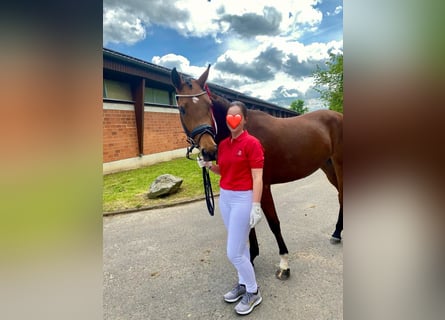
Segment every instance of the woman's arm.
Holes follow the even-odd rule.
[[[251,169],[252,173],[253,183],[253,197],[252,202],[256,202],[260,203],[261,201],[263,185],[263,180],[262,178],[263,174],[263,170],[262,168],[256,169]]]

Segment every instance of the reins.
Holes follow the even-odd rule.
[[[203,182],[206,200],[206,204],[208,209],[209,214],[212,216],[214,215],[214,199],[213,192],[211,184],[211,182],[209,174],[209,170],[205,167],[202,168],[203,176]]]

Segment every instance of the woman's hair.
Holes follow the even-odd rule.
[[[240,107],[242,113],[245,119],[247,119],[247,108],[245,104],[243,102],[239,101],[234,101],[229,104],[229,110],[232,106],[236,106]]]

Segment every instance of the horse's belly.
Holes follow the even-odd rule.
[[[284,183],[293,181],[304,178],[310,175],[316,171],[321,167],[321,164],[317,165],[307,166],[300,166],[299,168],[296,164],[291,165],[275,166],[269,171],[267,167],[265,167],[265,173],[263,179],[265,184],[271,184]]]

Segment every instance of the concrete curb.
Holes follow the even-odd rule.
[[[109,212],[103,212],[103,217],[107,216],[111,216],[125,214],[156,209],[171,207],[194,202],[200,201],[205,199],[205,196],[202,196],[198,197],[185,200],[178,201],[170,203],[154,205],[152,206],[148,206],[137,208],[128,209]],[[220,193],[216,193],[213,197],[218,197]]]

